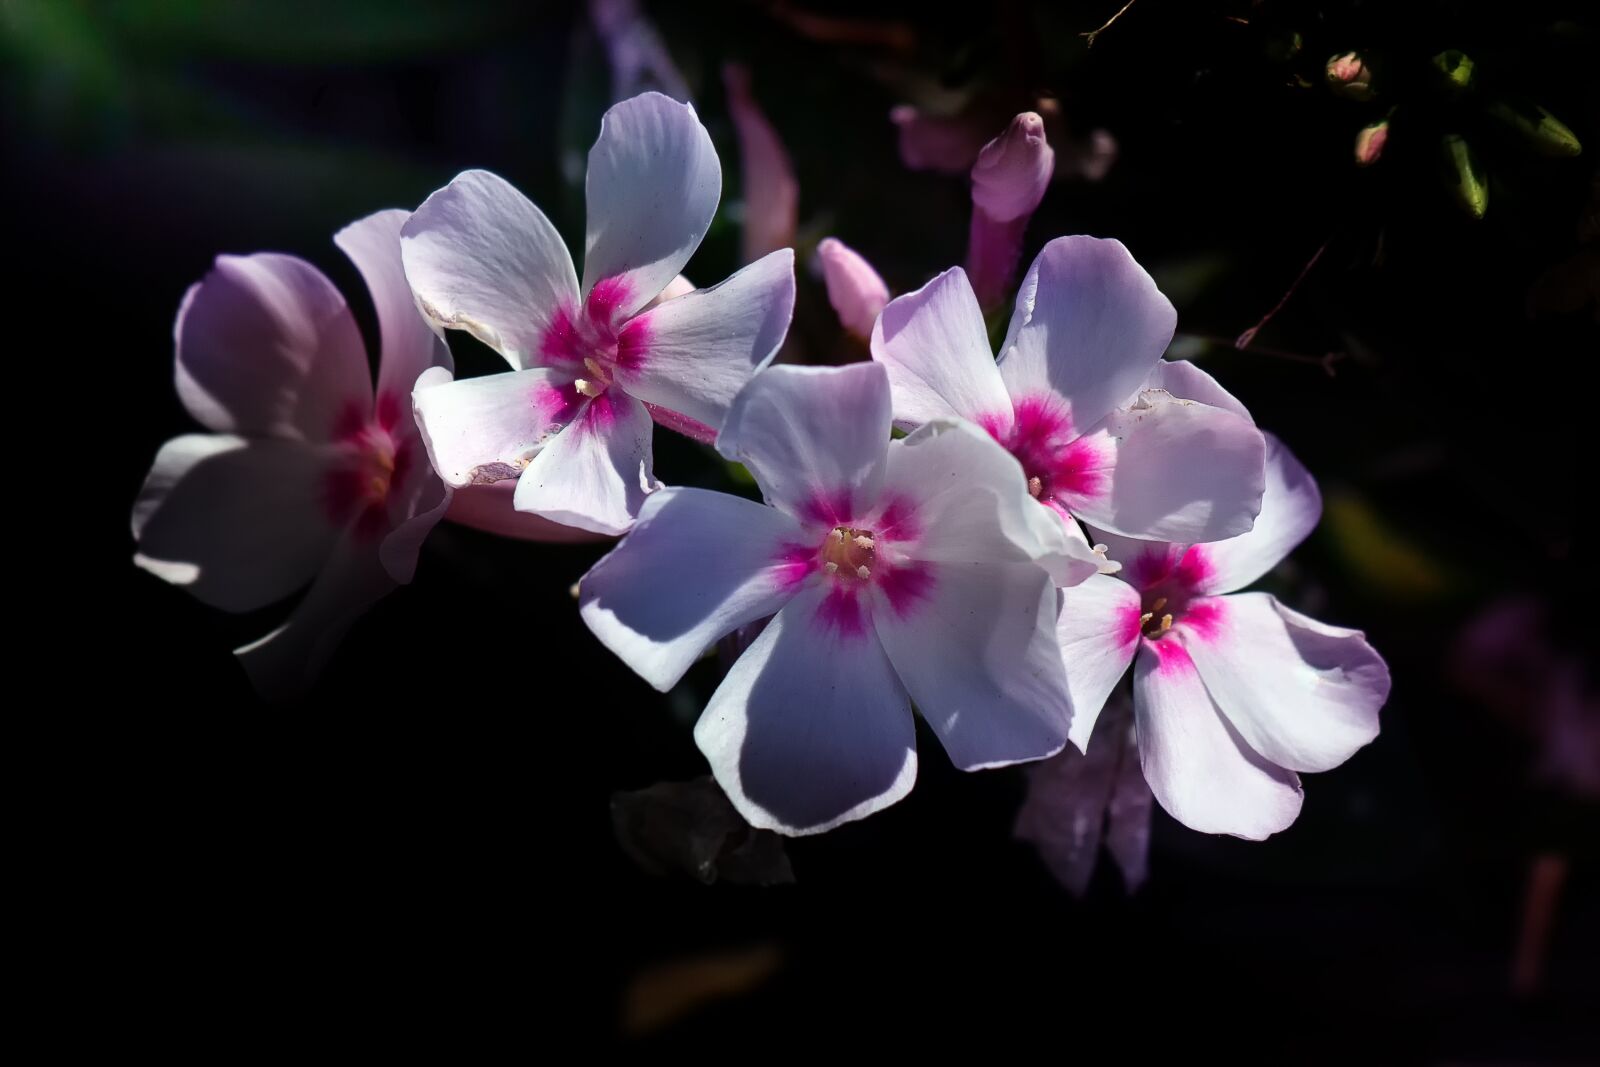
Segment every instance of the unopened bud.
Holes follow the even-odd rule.
[[[1433,56],[1431,63],[1438,73],[1447,92],[1457,95],[1470,88],[1474,79],[1474,64],[1469,56],[1457,49],[1450,49]]]
[[[1372,85],[1372,71],[1366,61],[1355,51],[1329,58],[1325,70],[1327,83],[1334,92],[1351,99],[1366,101],[1374,99],[1375,95]]]
[[[1537,105],[1497,100],[1488,107],[1488,114],[1540,154],[1556,157],[1573,157],[1581,154],[1581,144],[1572,131],[1545,109]]]
[[[1025,112],[1015,117],[1005,132],[985,145],[972,169],[972,197],[975,206],[996,221],[1007,222],[1031,215],[1042,199],[1054,172],[1055,152],[1047,143],[1043,119],[1036,112]]]
[[[862,256],[837,239],[830,237],[820,241],[817,249],[829,300],[846,330],[863,339],[870,338],[876,319],[889,299],[889,290],[880,276]]]
[[[1447,179],[1458,206],[1474,218],[1481,219],[1486,213],[1489,193],[1487,179],[1467,141],[1459,135],[1448,135],[1441,141],[1441,150],[1447,170]]]
[[[1384,150],[1389,134],[1390,123],[1387,117],[1362,128],[1357,134],[1354,154],[1357,165],[1365,167],[1377,162]]]

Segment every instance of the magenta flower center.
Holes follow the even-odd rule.
[[[1011,425],[1005,428],[999,419],[983,419],[984,429],[1022,464],[1030,494],[1043,503],[1062,503],[1061,497],[1091,495],[1100,489],[1102,477],[1096,468],[1098,455],[1094,447],[1076,432],[1069,413],[1049,397],[1029,397],[1016,401]]]
[[[1168,634],[1176,624],[1186,621],[1203,623],[1209,616],[1209,602],[1202,590],[1203,584],[1213,571],[1202,546],[1196,545],[1181,551],[1175,548],[1163,556],[1140,556],[1133,561],[1126,578],[1140,590],[1141,602],[1139,621],[1141,635],[1158,640]]]
[[[592,398],[602,395],[612,384],[619,368],[630,369],[642,363],[649,332],[647,319],[643,317],[625,319],[620,308],[632,289],[624,278],[609,278],[596,284],[580,311],[565,306],[557,310],[541,341],[540,354],[545,364],[576,374],[573,387],[583,395]]]
[[[824,571],[835,578],[847,582],[869,581],[877,564],[875,535],[869,530],[840,525],[834,528],[825,540],[818,557]]]
[[[397,433],[403,406],[393,394],[383,394],[378,399],[372,419],[363,423],[353,409],[343,414],[336,432],[336,440],[345,454],[326,473],[323,488],[324,509],[330,520],[339,525],[356,517],[358,531],[367,536],[377,536],[387,528],[388,503],[392,492],[405,481],[414,461],[414,442]]]

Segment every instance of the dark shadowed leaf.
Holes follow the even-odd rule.
[[[619,845],[639,866],[657,876],[687,875],[707,885],[719,880],[740,884],[768,885],[793,883],[795,879],[781,835],[752,828],[741,817],[709,775],[684,782],[663,782],[642,790],[613,793],[611,804],[613,830]]]

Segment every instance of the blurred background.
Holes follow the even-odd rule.
[[[1600,345],[1600,48],[1591,3],[1160,2],[926,4],[760,0],[695,3],[4,1],[0,117],[12,263],[46,294],[24,359],[69,359],[113,418],[88,498],[87,595],[105,648],[75,682],[111,713],[74,726],[97,785],[82,802],[84,982],[117,1035],[177,1051],[403,1048],[466,1056],[573,1036],[639,1050],[716,1048],[759,1054],[870,1035],[910,1047],[963,1035],[1108,1059],[1214,1046],[1242,1059],[1561,1062],[1596,1059],[1600,932],[1595,856],[1600,757],[1591,409]],[[356,625],[315,693],[292,707],[261,706],[229,653],[288,610],[225,617],[132,566],[127,512],[160,442],[192,428],[172,389],[171,323],[182,293],[219,252],[285,251],[310,259],[346,293],[370,339],[374,315],[331,234],[379,207],[412,207],[467,166],[497,170],[582,247],[584,156],[611,101],[650,86],[694,101],[724,163],[723,207],[687,275],[708,284],[738,268],[756,231],[797,246],[800,305],[785,359],[830,363],[866,356],[831,311],[812,253],[831,234],[865,254],[898,294],[965,257],[972,156],[1020,110],[1045,115],[1058,175],[1028,229],[1023,262],[1049,237],[1076,232],[1121,238],[1180,309],[1174,356],[1199,360],[1306,462],[1327,495],[1323,525],[1265,584],[1299,611],[1366,632],[1394,671],[1380,738],[1338,770],[1309,777],[1300,821],[1264,844],[1196,835],[1155,810],[1143,880],[1104,858],[1074,884],[1013,829],[1031,780],[1021,769],[961,775],[925,733],[919,786],[894,809],[821,837],[781,843],[726,821],[688,730],[722,672],[714,657],[662,697],[608,655],[580,624],[568,589],[605,547],[514,543],[446,523],[429,540],[416,578]],[[736,488],[710,451],[660,431],[656,472],[668,482]],[[493,353],[451,336],[465,373],[495,370]],[[751,108],[765,116],[793,172],[750,131]],[[1361,75],[1329,78],[1329,58],[1355,51]]]

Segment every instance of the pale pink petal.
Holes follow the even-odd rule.
[[[506,358],[515,370],[540,365],[553,330],[577,309],[578,289],[571,258],[556,229],[536,206],[501,177],[486,171],[468,170],[429,197],[405,223],[401,232],[401,252],[405,275],[423,313],[440,327],[465,330]]]
[[[818,540],[783,512],[739,497],[694,488],[667,488],[649,495],[629,535],[581,579],[580,614],[591,630],[619,658],[659,690],[669,690],[709,645],[738,626],[776,613],[792,597],[808,575],[818,573],[814,560]]]
[[[1172,339],[1177,316],[1171,304],[1120,241],[1080,236],[1053,239],[1040,251],[1022,282],[999,364],[1010,395],[1017,401],[1054,392],[1064,398],[1072,426],[1080,433],[1134,397]]]
[[[419,462],[404,484],[392,490],[389,505],[391,529],[383,537],[379,547],[379,559],[391,579],[398,584],[407,584],[412,580],[422,544],[451,506],[453,491],[442,483],[430,466]]]
[[[914,785],[917,767],[914,724],[906,694],[875,635],[869,630],[847,632],[828,624],[822,608],[827,591],[819,582],[791,600],[732,667],[698,721],[693,733],[717,780],[737,809],[754,826],[792,835],[818,833],[874,813],[902,799]]]
[[[625,99],[645,89],[655,89],[680,101],[691,98],[687,84],[674,63],[654,24],[640,10],[637,0],[589,0],[588,10],[596,30],[604,45],[612,72],[612,99]]]
[[[692,281],[680,273],[655,297],[646,305],[644,310],[649,310],[666,302],[688,294],[695,291],[696,287]]]
[[[728,63],[722,69],[728,107],[739,139],[741,160],[741,182],[744,211],[743,224],[743,262],[750,263],[773,252],[793,245],[798,221],[798,185],[791,160],[776,130],[760,108],[751,91],[749,70],[740,64]]]
[[[401,261],[401,231],[411,213],[393,208],[365,217],[343,228],[333,239],[357,267],[363,277],[376,312],[380,336],[378,394],[400,404],[402,410],[420,373],[432,366],[453,369],[453,362],[447,345],[430,328],[417,307]]]
[[[234,650],[258,694],[265,700],[282,701],[301,696],[311,687],[353,623],[395,586],[370,541],[352,532],[341,537],[311,587],[283,625],[260,639]]]
[[[735,399],[716,441],[719,453],[747,466],[771,503],[809,524],[845,524],[877,503],[882,485],[890,434],[890,389],[881,366],[861,363],[839,367],[775,366],[762,371]]]
[[[1377,736],[1378,713],[1389,693],[1390,679],[1386,664],[1358,631],[1329,626],[1295,613],[1264,593],[1248,593],[1199,601],[1194,624],[1179,623],[1183,642],[1211,696],[1250,747],[1275,764],[1295,771],[1314,772],[1336,767]]]
[[[453,489],[445,517],[448,521],[502,537],[537,542],[564,543],[579,543],[605,540],[610,536],[559,524],[540,516],[514,510],[515,481],[502,481]]]
[[[1084,458],[1079,479],[1055,492],[1055,499],[1092,526],[1127,536],[1182,542],[1216,541],[1249,531],[1262,505],[1265,445],[1262,434],[1250,422],[1223,410],[1154,392],[1142,394],[1132,406],[1114,411],[1082,438],[1077,450]]]
[[[603,117],[600,134],[589,155],[586,189],[588,220],[582,290],[587,302],[603,281],[607,287],[604,303],[624,317],[635,313],[673,281],[699,245],[715,212],[721,189],[720,165],[709,136],[690,106],[651,91],[614,105]]]
[[[816,256],[820,263],[829,300],[846,331],[865,340],[872,336],[877,318],[890,298],[889,289],[881,277],[865,258],[836,238],[827,237],[817,245]]]
[[[309,581],[323,563],[344,519],[327,514],[324,498],[331,457],[327,450],[292,441],[251,441],[228,435],[187,435],[164,443],[136,500],[131,527],[138,546],[135,563],[166,581],[183,587],[205,603],[231,611],[250,611],[285,597]]]
[[[940,563],[928,566],[919,598],[907,605],[887,601],[873,611],[873,625],[893,666],[925,720],[937,734],[954,764],[964,770],[975,770],[1048,757],[1064,746],[1071,716],[1065,674],[1054,637],[1055,588],[1046,572],[1031,564]]]
[[[420,377],[412,397],[416,420],[433,466],[447,486],[458,487],[519,478],[538,451],[578,416],[587,400],[574,389],[570,374],[542,368],[505,372],[454,381],[444,368],[434,368]]]
[[[1055,163],[1055,153],[1046,140],[1044,121],[1036,112],[1024,112],[1015,117],[1004,132],[983,147],[971,171],[973,205],[995,221],[1007,222],[1028,217],[1035,211],[1049,186]]]
[[[1202,547],[1209,566],[1204,588],[1208,592],[1229,592],[1249,585],[1282,561],[1315,527],[1321,515],[1321,496],[1315,480],[1278,438],[1266,433],[1265,488],[1260,512],[1249,532]]]
[[[896,422],[914,427],[936,418],[966,418],[1000,434],[1011,427],[1013,407],[993,358],[981,309],[963,270],[957,267],[945,271],[920,289],[888,302],[872,331],[872,357],[886,368],[891,385]]]
[[[621,336],[616,379],[629,394],[714,428],[720,426],[734,397],[760,368],[775,356],[786,335],[793,312],[795,289],[792,249],[778,250],[740,270],[717,286],[697,290],[647,311],[628,323]]]
[[[643,404],[613,388],[588,403],[579,416],[541,450],[518,481],[514,501],[515,509],[536,514],[561,524],[605,534],[621,534],[630,527],[647,493],[656,487],[652,466],[652,421]]]
[[[1055,636],[1065,665],[1073,716],[1069,738],[1080,750],[1086,751],[1099,714],[1131,662],[1139,645],[1141,602],[1138,591],[1125,582],[1107,575],[1095,575],[1082,583],[1062,590]]]
[[[1297,774],[1274,765],[1250,749],[1217,708],[1182,645],[1170,638],[1147,643],[1136,659],[1134,674],[1135,716],[1140,758],[1146,780],[1160,805],[1181,823],[1196,831],[1260,840],[1288,827],[1298,815],[1303,799]]]
[[[372,381],[361,337],[344,298],[318,269],[296,257],[270,253],[218,257],[211,271],[185,294],[175,325],[177,391],[186,408],[202,424],[215,431],[293,440],[326,441],[369,418],[372,406]]]
[[[1188,360],[1164,360],[1158,362],[1146,382],[1145,389],[1164,389],[1176,397],[1198,402],[1230,412],[1252,422],[1253,418],[1242,403],[1218,383],[1214,377]]]
[[[897,128],[899,152],[903,164],[910,170],[927,170],[954,175],[967,173],[985,143],[986,133],[975,119],[962,115],[947,117],[924,114],[911,105],[898,105],[890,111],[890,119]]]
[[[902,550],[913,559],[931,562],[966,563],[1033,562],[1045,567],[1064,584],[1072,584],[1098,572],[1101,561],[1079,537],[1070,537],[1060,518],[1030,498],[1019,463],[987,434],[970,423],[939,420],[926,424],[913,434],[890,445],[883,495],[888,510],[895,514],[895,540],[903,543]]]

